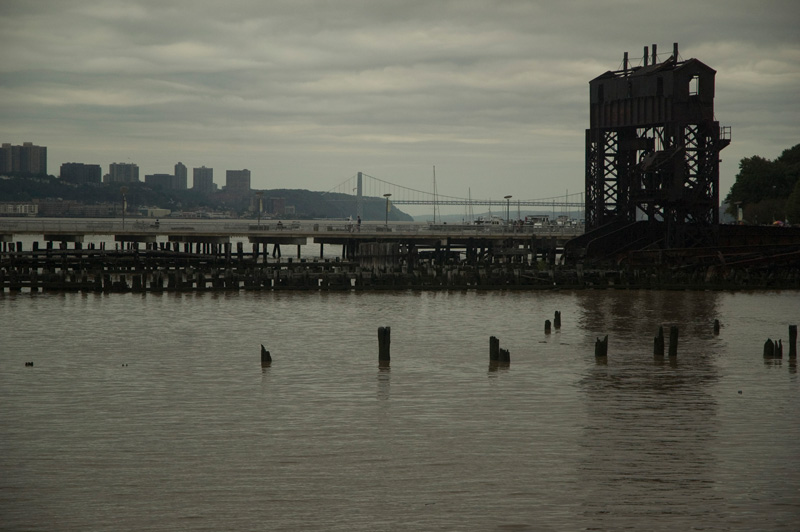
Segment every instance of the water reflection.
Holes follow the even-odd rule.
[[[714,490],[715,447],[718,437],[717,404],[711,388],[720,378],[714,359],[719,345],[713,336],[713,323],[717,309],[717,295],[713,293],[663,292],[587,292],[576,296],[580,303],[580,322],[589,331],[610,335],[608,357],[598,357],[578,384],[586,398],[587,422],[579,439],[583,452],[579,471],[582,483],[602,487],[583,497],[584,516],[600,523],[623,508],[638,520],[663,514],[665,509],[651,502],[663,498],[666,505],[705,501],[711,504],[721,499]],[[677,358],[652,357],[653,339],[660,323],[677,322],[683,331]]]
[[[383,363],[379,365],[379,370],[377,374],[377,400],[388,400],[390,396],[390,368],[388,363],[384,364]]]
[[[575,295],[579,311],[578,323],[581,327],[598,335],[610,333],[612,340],[617,336],[651,340],[656,333],[659,325],[666,323],[679,324],[681,331],[693,336],[712,336],[714,320],[718,318],[720,292],[662,291],[644,291],[577,291]]]

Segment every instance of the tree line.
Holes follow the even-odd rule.
[[[800,144],[785,150],[773,161],[757,155],[741,159],[737,176],[725,200],[730,214],[736,215],[737,205],[741,205],[746,223],[759,224],[769,224],[777,221],[788,222],[793,225],[800,224]]]

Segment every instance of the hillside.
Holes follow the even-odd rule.
[[[168,209],[172,211],[214,211],[237,217],[255,217],[256,190],[252,190],[251,194],[237,195],[222,191],[206,194],[191,190],[167,190],[140,182],[126,184],[127,212],[134,213],[143,207]],[[36,200],[57,200],[70,201],[88,205],[108,204],[121,205],[122,195],[119,184],[77,184],[66,182],[52,176],[36,178],[0,177],[0,202],[32,202]],[[279,214],[285,219],[344,218],[349,216],[356,217],[356,205],[354,196],[297,189],[267,189],[261,191],[263,200],[263,216],[269,216],[270,198],[281,198],[283,205],[294,208],[294,214]],[[364,220],[383,220],[385,216],[385,198],[365,197],[363,201]],[[412,217],[393,206],[389,213],[389,221],[413,221]]]

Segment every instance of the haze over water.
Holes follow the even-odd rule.
[[[261,292],[161,294],[2,294],[0,330],[0,528],[11,530],[620,530],[797,530],[800,514],[800,394],[796,361],[762,359],[765,339],[788,339],[788,325],[800,322],[797,291],[734,293],[587,290],[574,292]],[[652,339],[661,324],[681,327],[678,360],[654,361]],[[494,334],[511,354],[511,367],[493,370],[488,365],[488,338]],[[378,368],[377,327],[392,326],[391,369]],[[595,337],[609,335],[608,362],[594,359]],[[546,336],[543,321],[562,311],[562,329]],[[259,366],[261,343],[272,352],[272,367]],[[724,324],[719,337],[712,334],[714,318]]]

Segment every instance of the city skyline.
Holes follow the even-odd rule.
[[[510,194],[523,199],[555,196],[584,190],[584,135],[589,123],[588,82],[607,71],[619,69],[625,51],[634,66],[642,63],[642,47],[658,44],[660,61],[669,57],[674,41],[680,44],[681,59],[696,58],[717,71],[715,108],[720,124],[732,127],[732,144],[721,153],[720,195],[724,198],[734,181],[741,158],[757,155],[773,159],[800,140],[798,11],[790,1],[770,1],[754,10],[750,1],[649,3],[572,1],[556,4],[530,1],[376,4],[273,1],[265,5],[237,0],[224,6],[206,2],[39,2],[9,1],[0,6],[0,40],[6,53],[0,75],[0,137],[15,144],[29,141],[49,148],[50,173],[65,161],[107,166],[113,162],[136,162],[144,175],[169,173],[177,160],[194,167],[251,169],[253,189],[294,188],[327,191],[361,171],[404,186],[431,191],[434,165],[439,194],[492,198]]]

